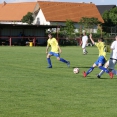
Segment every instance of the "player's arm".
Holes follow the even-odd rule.
[[[87,38],[86,45],[88,42],[88,35]]]
[[[94,40],[92,38],[92,34],[89,35],[89,36],[92,43],[95,44]]]
[[[47,42],[46,53],[47,54],[48,54],[49,44]]]
[[[111,45],[110,49],[113,50],[115,49],[114,41]]]
[[[58,44],[59,53],[63,52],[62,51],[59,45]]]
[[[80,46],[82,45],[82,41],[81,39]]]

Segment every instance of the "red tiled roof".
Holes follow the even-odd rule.
[[[67,19],[71,20],[75,22],[77,22],[83,17],[90,17],[88,18],[93,17],[98,18],[99,21],[104,22],[96,6],[94,5],[96,4],[88,3],[78,3],[62,2],[52,2],[42,1],[37,2],[39,3],[40,8],[41,8],[44,15],[47,21],[66,21]]]
[[[0,21],[21,21],[22,17],[28,13],[26,12],[33,12],[34,8],[36,4],[36,2],[29,2],[25,3],[26,2],[22,3],[6,3],[6,5],[2,4],[0,4]]]
[[[66,21],[67,19],[71,20],[75,22],[77,22],[83,17],[95,17],[99,19],[99,21],[103,22],[103,20],[95,4],[83,3],[78,3],[62,2],[50,2],[44,1],[41,1],[37,2],[30,2],[14,3],[6,3],[6,5],[2,4],[0,4],[0,21],[21,21],[22,17],[28,13],[26,12],[33,12],[34,9],[37,3],[38,3],[47,21]]]

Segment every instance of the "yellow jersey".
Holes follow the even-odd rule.
[[[99,43],[95,43],[95,44],[97,47],[99,51],[99,56],[104,56],[104,57],[107,61],[106,56],[106,44],[105,46],[104,42],[97,42]]]
[[[58,43],[56,39],[54,38],[50,39],[48,39],[47,44],[49,46],[51,46],[51,51],[57,53],[59,53]]]

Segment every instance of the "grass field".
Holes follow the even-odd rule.
[[[82,55],[81,47],[76,46],[72,47],[61,47],[62,51],[61,57],[68,60],[72,63],[69,69],[65,64],[57,61],[55,57],[51,58],[53,66],[53,69],[47,69],[47,64],[45,51],[45,47],[13,47],[1,46],[0,49],[0,117],[117,117],[117,75],[111,80],[108,74],[104,74],[101,79],[97,79],[96,75],[100,70],[97,68],[93,69],[95,70],[85,78],[82,76],[82,72],[87,70],[93,64],[97,58],[98,52],[97,48],[93,47],[88,47],[88,55]],[[75,75],[73,72],[74,66],[80,68],[80,73]],[[107,56],[109,59],[109,54]]]

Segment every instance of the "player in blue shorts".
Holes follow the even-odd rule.
[[[110,72],[111,70],[113,74],[112,73],[112,78],[114,73],[116,75],[117,75],[117,71],[115,70],[115,66],[117,63],[117,36],[115,36],[115,41],[113,41],[110,47],[111,51],[110,58],[107,62],[106,61],[105,68],[108,68]],[[99,79],[101,77],[104,72],[102,69],[101,71],[97,76]]]
[[[46,50],[47,58],[48,66],[49,64],[48,68],[52,68],[52,65],[50,57],[53,56],[55,56],[57,59],[58,60],[62,62],[67,64],[68,68],[70,66],[70,62],[62,58],[60,58],[60,53],[62,52],[60,46],[58,44],[57,40],[54,38],[53,38],[51,34],[48,34],[49,40],[48,38]],[[49,46],[51,46],[51,51],[48,53]]]
[[[90,39],[92,42],[92,43],[96,45],[99,51],[99,56],[97,60],[93,65],[94,66],[90,67],[90,68],[86,73],[84,70],[83,75],[85,77],[90,73],[91,73],[96,66],[99,66],[97,67],[110,75],[111,78],[112,76],[112,72],[108,72],[110,71],[108,69],[103,67],[103,66],[106,62],[107,58],[106,60],[106,46],[103,41],[103,38],[99,38],[97,43],[96,44],[92,38],[92,34],[90,34]]]

